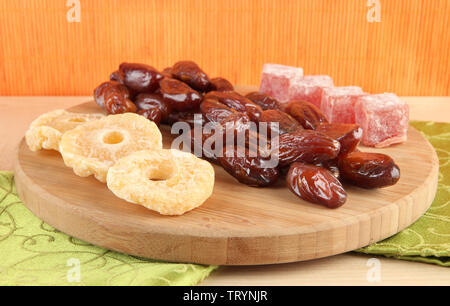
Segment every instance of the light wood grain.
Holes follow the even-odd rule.
[[[331,284],[354,285],[365,285],[369,284],[365,276],[370,268],[365,265],[370,256],[349,254],[348,253],[317,260],[285,264],[258,266],[221,267],[199,285],[289,285],[316,284],[320,285]],[[24,134],[31,120],[43,112],[58,108],[67,108],[89,100],[91,97],[0,97],[0,169],[12,170],[13,166],[14,152],[20,139]],[[382,284],[407,285],[450,285],[450,276],[448,269],[438,266],[379,257],[382,269]],[[410,118],[414,120],[432,120],[444,122],[450,122],[450,97],[402,97],[410,106]]]
[[[241,266],[237,267],[225,266],[219,268],[201,283],[202,286],[356,286],[411,286],[420,285],[425,286],[450,285],[450,274],[447,267],[387,258],[380,256],[374,256],[351,253],[345,254],[304,262],[259,266]],[[373,261],[376,257],[378,261],[380,270],[380,277],[379,282],[367,277],[373,268]],[[368,265],[370,259],[372,264]]]
[[[174,217],[164,217],[139,206],[129,204],[113,195],[104,185],[92,178],[81,178],[74,175],[71,169],[67,168],[57,152],[51,151],[30,152],[23,140],[19,146],[15,169],[15,179],[19,195],[27,207],[40,218],[56,228],[70,235],[103,247],[139,256],[163,260],[225,265],[251,265],[302,261],[334,255],[356,249],[388,237],[403,229],[419,218],[430,205],[436,192],[438,173],[438,161],[435,151],[421,133],[410,127],[406,143],[379,150],[393,157],[401,169],[401,179],[395,186],[378,190],[366,190],[346,185],[348,200],[344,207],[332,210],[300,200],[289,191],[283,183],[271,188],[252,188],[238,183],[221,168],[215,165],[216,181],[213,195],[199,208],[182,216]],[[77,112],[95,112],[99,109],[93,101],[73,108]],[[163,129],[165,147],[170,147],[173,136]],[[415,166],[409,168],[412,161]]]
[[[107,0],[81,1],[81,22],[68,23],[66,16],[69,9],[64,0],[2,0],[0,6],[0,95],[89,95],[97,84],[106,80],[111,72],[123,61],[145,62],[161,69],[183,59],[194,59],[212,76],[223,76],[238,84],[258,84],[262,65],[267,62],[303,66],[306,74],[330,74],[338,85],[359,85],[369,92],[394,92],[400,95],[449,95],[450,79],[450,31],[450,2],[446,0],[409,0],[381,1],[381,23],[369,23],[366,18],[368,11],[367,0],[279,0],[155,0],[113,1]]]

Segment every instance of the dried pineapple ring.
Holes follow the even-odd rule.
[[[212,165],[208,162],[198,158],[193,154],[173,149],[169,150],[142,151],[134,153],[118,161],[114,166],[109,169],[107,177],[107,186],[115,195],[129,202],[141,205],[149,209],[154,210],[164,215],[180,215],[199,206],[209,198],[213,191],[215,174]]]
[[[59,150],[59,143],[62,136],[65,132],[69,131],[86,122],[100,119],[105,116],[102,114],[90,114],[74,113],[59,109],[44,114],[40,116],[32,122],[28,130],[25,135],[25,139],[28,146],[32,151],[37,151],[43,149],[48,149]]]
[[[132,113],[125,113],[117,115],[110,115],[99,120],[86,123],[72,130],[67,132],[62,136],[60,144],[60,151],[65,163],[68,167],[72,167],[75,174],[85,177],[93,174],[100,182],[106,182],[106,177],[108,169],[119,159],[137,151],[145,150],[162,149],[162,136],[158,128],[154,123],[139,115]]]

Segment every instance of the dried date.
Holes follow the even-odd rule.
[[[135,103],[138,109],[144,111],[149,110],[154,108],[158,108],[161,114],[160,118],[161,122],[167,122],[169,115],[172,111],[171,105],[165,101],[160,93],[152,93],[148,94],[144,93],[138,95],[135,99]]]
[[[280,135],[297,131],[298,130],[303,130],[303,127],[296,120],[286,113],[282,111],[278,110],[266,110],[261,113],[259,120],[260,123],[264,122],[268,124],[268,129],[267,134],[269,138],[273,135]]]
[[[118,114],[128,112],[136,112],[136,107],[133,102],[129,99],[130,95],[128,89],[123,85],[118,82],[114,81],[111,81],[100,84],[94,91],[94,98],[96,102],[99,106],[103,108],[110,114]]]
[[[159,125],[161,121],[162,117],[162,113],[160,109],[156,107],[148,109],[142,109],[137,112],[139,114],[152,121],[157,125]]]
[[[331,123],[333,124],[326,123],[322,123],[316,127],[316,131],[323,133],[336,140],[340,142],[341,146],[340,154],[345,154],[354,151],[361,139],[362,135],[362,129],[359,125],[355,124],[351,124]]]
[[[306,129],[310,129],[314,130],[319,124],[324,123],[328,123],[327,119],[320,111],[316,106],[308,102],[302,101],[296,101],[289,103],[285,109],[285,111],[298,121]]]
[[[232,114],[236,112],[236,110],[232,109],[216,100],[212,99],[204,99],[200,105],[200,109],[202,113],[209,122],[216,122],[218,123],[222,121]]]
[[[153,67],[148,65],[136,63],[122,63],[119,67],[120,78],[123,79],[123,83],[133,94],[144,93],[151,93],[155,91],[159,86],[159,81],[164,77]]]
[[[164,101],[168,103],[175,110],[182,112],[193,110],[198,108],[202,100],[201,96],[198,92],[194,90],[184,83],[175,79],[165,78],[160,82],[160,90]]]
[[[244,97],[246,97],[256,104],[260,106],[263,110],[270,110],[272,109],[281,110],[281,105],[279,101],[269,96],[259,92],[251,92]]]
[[[356,152],[352,152],[340,158],[338,163],[341,177],[346,180],[357,186],[365,188],[379,188],[393,185],[397,183],[400,177],[400,170],[391,157],[384,154],[376,153]]]
[[[289,189],[300,198],[310,202],[320,204],[330,208],[336,208],[342,206],[346,201],[347,195],[340,181],[327,170],[320,167],[296,162],[291,165],[288,173],[286,179],[287,184]]]
[[[110,74],[110,81],[116,81],[122,84],[123,84],[123,79],[122,79],[118,70],[115,71]]]
[[[195,62],[191,61],[179,61],[173,65],[171,71],[171,75],[175,78],[187,84],[194,89],[203,92],[207,91],[210,86],[210,81],[208,76]]]
[[[253,122],[258,122],[262,111],[261,107],[254,103],[252,101],[236,92],[232,91],[223,92],[215,91],[211,91],[205,95],[205,99],[214,99],[227,106],[228,107],[240,112],[247,114]]]
[[[208,90],[211,91],[234,91],[234,87],[229,81],[224,78],[218,77],[217,77],[210,80],[210,85]]]
[[[249,150],[243,148],[244,154],[240,155],[237,147],[233,145],[225,146],[223,156],[218,157],[218,161],[225,170],[240,182],[249,186],[262,187],[271,185],[275,183],[279,176],[279,170],[271,164],[271,162],[259,156],[252,155]]]
[[[310,130],[302,130],[291,133],[287,133],[279,136],[275,146],[272,149],[272,154],[276,154],[278,158],[279,164],[282,167],[286,166],[294,162],[298,161],[312,164],[329,160],[336,158],[340,150],[340,143],[324,134]]]
[[[193,128],[195,124],[201,125],[202,126],[207,122],[205,118],[198,108],[197,110],[193,110],[184,112],[171,112],[168,117],[167,123],[171,125],[177,122],[185,122],[187,123]]]

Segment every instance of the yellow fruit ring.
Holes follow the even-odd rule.
[[[62,136],[60,144],[60,151],[65,163],[68,167],[72,167],[75,174],[84,177],[94,175],[100,182],[106,182],[106,177],[108,169],[115,164],[116,161],[132,153],[143,150],[158,150],[162,149],[162,136],[157,126],[152,122],[142,116],[132,113],[124,113],[126,114],[112,115],[108,116],[96,121],[88,122],[74,129],[67,132]]]
[[[32,151],[37,151],[42,149],[59,150],[59,145],[61,138],[64,133],[77,127],[89,121],[101,119],[105,115],[101,114],[90,114],[74,113],[59,109],[44,114],[40,116],[32,122],[28,130],[25,135],[25,139],[28,146]]]
[[[118,161],[114,166],[109,169],[107,177],[107,186],[115,195],[129,202],[141,205],[164,215],[180,215],[199,206],[209,198],[213,191],[215,173],[212,165],[208,162],[198,158],[192,154],[173,149],[167,150],[140,151],[127,156]]]

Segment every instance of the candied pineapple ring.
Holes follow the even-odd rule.
[[[212,194],[215,174],[212,165],[208,162],[198,158],[193,154],[173,149],[169,150],[140,151],[132,154],[118,161],[114,166],[109,169],[107,177],[107,186],[115,195],[129,202],[141,205],[149,209],[154,210],[164,215],[180,215],[201,205]]]
[[[116,161],[132,153],[143,150],[160,150],[162,147],[162,136],[157,126],[152,122],[141,116],[134,113],[126,113],[117,115],[110,115],[99,120],[86,123],[74,129],[67,132],[62,136],[60,144],[60,151],[64,161],[68,167],[72,167],[75,174],[85,177],[93,174],[100,182],[106,182],[106,177],[108,169],[115,164]]]
[[[61,109],[59,109],[44,114],[40,116],[32,122],[28,130],[25,135],[25,139],[28,146],[32,151],[37,151],[43,149],[48,149],[59,150],[59,145],[62,135],[66,132],[73,129],[86,122],[100,119],[105,116],[102,114],[86,114],[69,112]]]

